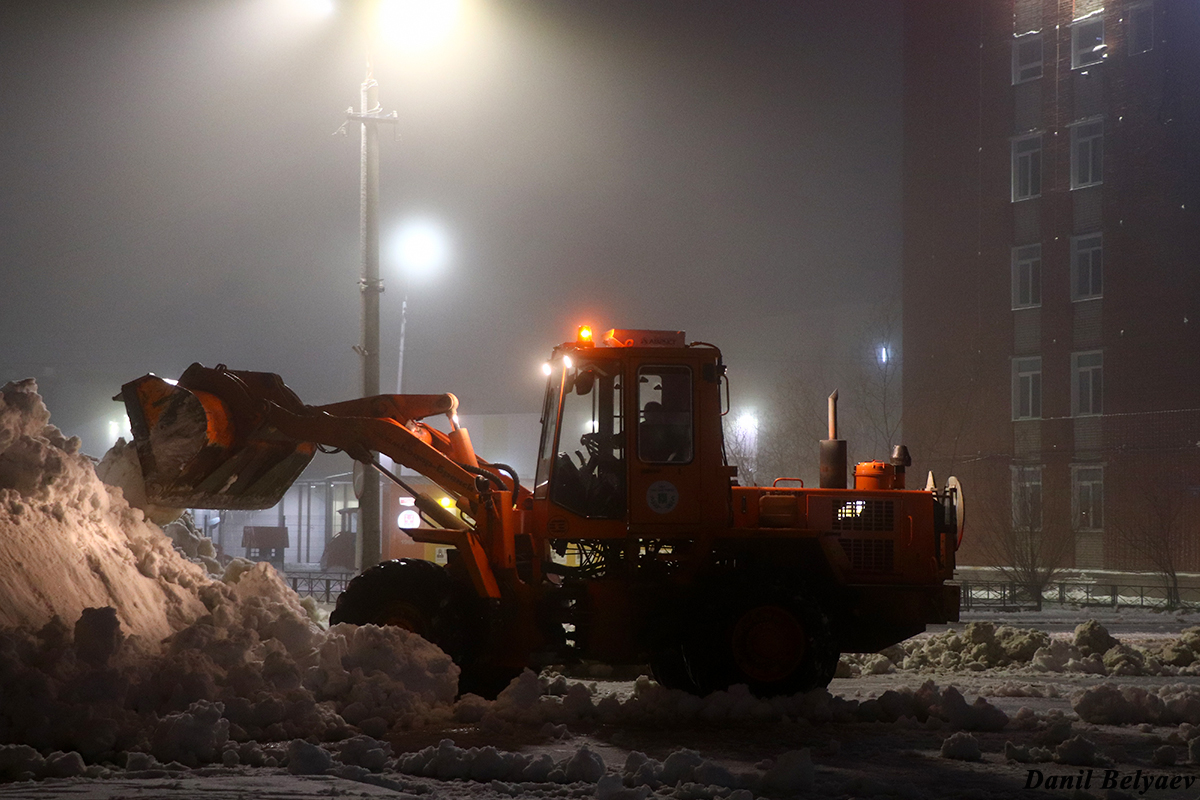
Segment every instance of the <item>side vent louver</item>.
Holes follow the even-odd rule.
[[[841,538],[840,542],[851,564],[851,568],[856,571],[869,572],[892,572],[894,568],[894,541],[890,539],[857,539]]]

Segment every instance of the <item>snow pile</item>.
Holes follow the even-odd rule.
[[[876,654],[846,654],[840,661],[836,677],[843,678],[903,671],[943,673],[949,672],[1028,669],[1037,672],[1061,673],[1070,672],[1110,676],[1200,676],[1200,628],[1188,628],[1176,639],[1151,652],[1117,641],[1097,620],[1089,620],[1077,626],[1073,641],[1052,638],[1043,631],[995,625],[990,622],[971,622],[960,632],[952,630],[896,645]]]
[[[955,730],[992,731],[1004,729],[1009,717],[981,697],[970,704],[953,685],[942,690],[931,680],[919,687],[890,690],[875,698],[859,701],[841,698],[821,688],[801,694],[764,699],[755,697],[743,684],[701,698],[678,690],[669,690],[643,676],[635,682],[632,694],[624,700],[615,695],[597,696],[596,686],[568,682],[560,676],[541,680],[528,670],[506,688],[493,704],[468,695],[455,706],[456,721],[476,724],[483,730],[500,735],[512,732],[516,727],[541,727],[545,735],[556,735],[556,726],[581,722],[628,727],[790,723],[802,721],[810,724],[876,722],[908,724]]]
[[[0,684],[13,689],[0,696],[0,742],[25,743],[43,751],[78,751],[88,763],[114,759],[126,750],[151,752],[162,762],[178,761],[191,766],[218,760],[226,741],[277,741],[300,737],[338,740],[361,730],[383,735],[391,728],[417,727],[433,719],[448,719],[457,685],[457,667],[436,647],[403,629],[337,626],[326,633],[315,627],[269,565],[262,564],[240,574],[235,584],[211,583],[199,594],[212,611],[166,639],[158,652],[128,647],[111,609],[88,610],[72,630],[54,620],[36,633],[13,631],[0,632]]]
[[[50,416],[31,379],[7,384],[0,391],[0,592],[6,600],[0,607],[0,627],[37,630],[56,617],[76,621],[86,607],[113,607],[124,631],[153,644],[206,612],[197,592],[207,581],[203,569],[178,557],[161,531],[98,480],[89,458],[79,452],[79,439],[66,437],[48,421]]]
[[[1081,692],[1072,699],[1073,708],[1083,721],[1095,724],[1127,725],[1144,723],[1164,725],[1169,724],[1186,724],[1200,727],[1200,688],[1192,684],[1177,683],[1150,689],[1133,686],[1119,686],[1108,682]]]
[[[982,756],[980,745],[972,734],[961,732],[957,732],[944,740],[941,746],[940,753],[943,758],[967,761],[980,761]]]
[[[749,799],[750,795],[792,795],[812,788],[815,769],[808,750],[787,751],[772,761],[760,763],[758,770],[735,773],[693,750],[679,749],[660,762],[639,751],[630,752],[620,773],[608,772],[601,757],[585,745],[566,757],[556,760],[548,754],[530,755],[500,751],[493,747],[463,749],[448,739],[435,746],[401,756],[395,761],[395,769],[402,773],[444,780],[468,780],[506,784],[502,793],[519,796],[536,784],[597,784],[596,796],[602,800],[641,800],[665,787],[677,787],[677,791],[691,797],[733,797]]]
[[[217,753],[204,752],[207,759],[227,767],[260,766],[282,769],[293,775],[331,775],[413,794],[429,794],[429,787],[412,779],[467,780],[490,785],[490,789],[507,796],[594,796],[600,800],[645,800],[653,793],[700,800],[751,800],[755,796],[792,796],[812,789],[816,771],[808,750],[787,751],[738,774],[690,749],[678,749],[660,762],[638,751],[630,752],[622,768],[610,770],[595,751],[584,745],[557,759],[546,753],[531,755],[503,751],[494,747],[460,748],[449,738],[419,751],[395,756],[389,743],[358,735],[337,744],[318,745],[300,738],[278,746],[227,742],[215,745]],[[187,765],[144,753],[130,753],[122,770],[116,767],[87,766],[77,753],[56,753],[47,757],[25,745],[0,746],[0,781],[60,777],[114,777],[120,775],[148,778],[184,775]],[[219,732],[206,738],[199,727],[193,727],[196,746],[204,750],[221,738]]]
[[[971,622],[960,632],[953,630],[892,646],[876,654],[846,654],[840,663],[838,677],[854,677],[865,674],[883,674],[899,670],[925,672],[962,671],[978,671],[1028,664],[1039,649],[1050,644],[1050,637],[1042,631],[1020,629],[1005,625],[997,628],[992,622]]]
[[[123,760],[128,751],[190,766],[243,758],[241,747],[250,741],[335,740],[361,732],[375,734],[450,718],[459,671],[440,649],[403,629],[343,626],[321,631],[306,608],[269,565],[235,559],[216,580],[204,569],[222,569],[186,521],[174,526],[180,553],[160,528],[99,479],[90,459],[78,452],[78,439],[67,439],[53,425],[32,380],[0,388],[0,594],[0,687],[0,744],[28,745],[44,760],[30,765],[27,750],[6,749],[0,775],[77,773],[86,764]],[[106,474],[130,485],[127,445],[107,461]]]
[[[183,509],[171,508],[154,505],[147,500],[140,463],[134,446],[120,438],[95,467],[95,471],[100,480],[109,486],[121,489],[124,499],[133,507],[141,510],[150,521],[158,525],[165,526],[177,519],[183,514]]]

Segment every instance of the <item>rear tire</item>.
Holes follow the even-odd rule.
[[[827,686],[832,679],[840,656],[833,637],[828,617],[816,603],[778,587],[767,587],[744,592],[724,593],[719,606],[707,606],[706,622],[683,646],[684,661],[700,695],[738,684],[746,684],[754,695],[764,697],[795,694]]]

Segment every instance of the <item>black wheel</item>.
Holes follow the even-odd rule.
[[[335,609],[330,616],[330,623],[393,625],[413,632],[439,646],[460,665],[467,654],[466,646],[470,636],[470,621],[460,592],[444,569],[437,564],[417,559],[400,559],[382,563],[358,575],[338,597]]]
[[[834,642],[828,617],[816,603],[781,588],[764,587],[742,593],[721,593],[726,601],[718,607],[709,606],[696,631],[683,646],[684,661],[700,693],[704,694],[741,683],[747,685],[756,696],[765,697],[793,694],[827,686],[833,677],[840,655]]]
[[[685,657],[683,644],[674,643],[660,646],[651,652],[650,661],[651,671],[655,680],[662,686],[668,689],[676,689],[695,694],[699,693],[699,689],[693,680]]]
[[[492,700],[520,673],[519,669],[495,665],[489,658],[489,626],[485,607],[469,585],[464,584],[439,565],[418,559],[399,559],[377,565],[353,579],[338,599],[330,623],[393,625],[412,631],[438,646],[449,655],[460,668],[459,694],[473,693]]]

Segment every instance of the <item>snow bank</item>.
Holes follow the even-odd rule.
[[[73,621],[88,607],[113,607],[125,633],[154,643],[201,616],[206,610],[197,593],[207,582],[203,569],[177,556],[162,532],[98,480],[90,460],[79,452],[79,438],[65,436],[49,422],[50,416],[31,379],[7,384],[0,391],[0,592],[6,600],[0,607],[0,627],[37,630],[56,617]]]
[[[0,388],[0,594],[0,687],[0,743],[30,747],[44,762],[30,763],[28,749],[7,749],[0,774],[65,774],[101,761],[124,761],[130,751],[192,766],[243,758],[240,746],[250,741],[335,740],[366,731],[376,735],[449,717],[459,671],[441,650],[404,629],[339,626],[325,632],[270,566],[237,559],[222,569],[212,557],[211,545],[184,522],[172,525],[173,539],[125,500],[123,492],[140,486],[129,468],[133,449],[122,444],[103,463],[102,471],[125,488],[106,487],[75,439],[58,432],[31,379]]]
[[[454,707],[457,721],[476,723],[482,729],[503,735],[518,727],[540,727],[548,734],[553,734],[554,726],[582,722],[626,727],[720,725],[733,724],[897,722],[954,730],[991,731],[1004,729],[1009,717],[982,697],[969,704],[956,687],[939,688],[932,680],[915,689],[888,690],[879,697],[861,701],[840,698],[821,688],[802,694],[764,699],[753,696],[745,685],[737,685],[702,698],[677,690],[666,689],[643,675],[635,682],[632,694],[623,700],[614,695],[599,696],[595,684],[570,683],[560,676],[540,679],[527,670],[490,704],[467,695]]]
[[[845,678],[901,671],[934,673],[981,672],[992,670],[1022,670],[1056,673],[1072,672],[1110,676],[1200,676],[1200,628],[1188,628],[1177,638],[1154,650],[1147,650],[1119,642],[1097,620],[1088,620],[1077,627],[1072,641],[1053,639],[1043,631],[995,625],[990,622],[971,622],[961,631],[949,631],[896,645],[877,654],[846,654],[840,661],[836,677]]]
[[[1200,726],[1200,688],[1192,684],[1179,683],[1153,688],[1114,685],[1110,682],[1079,692],[1072,700],[1073,708],[1083,721],[1095,724],[1125,725],[1146,723],[1161,725],[1167,724]]]

